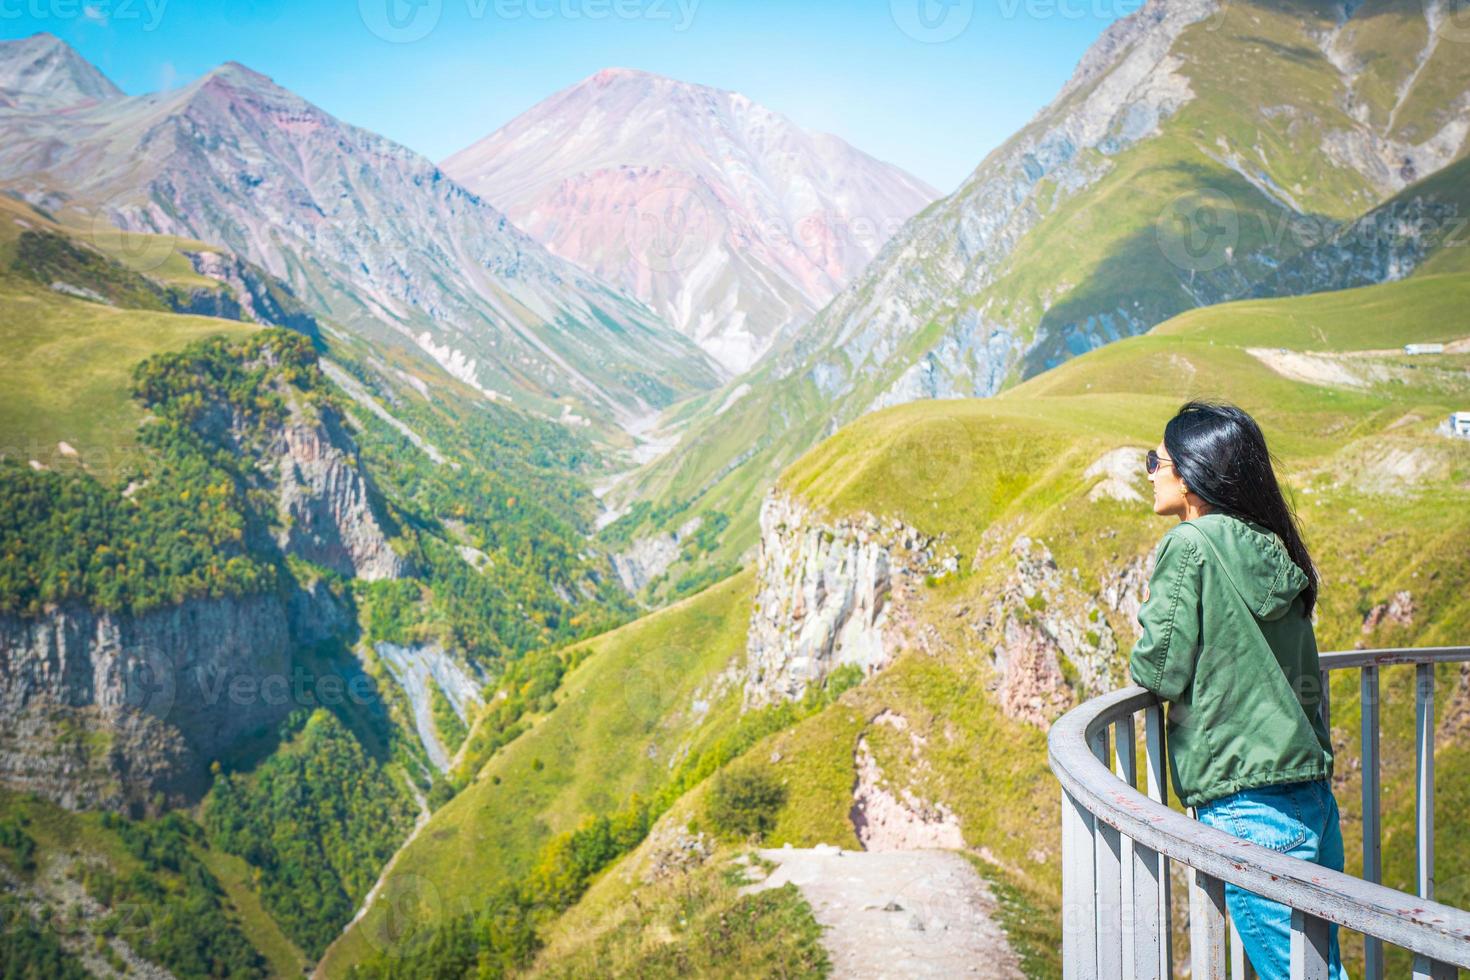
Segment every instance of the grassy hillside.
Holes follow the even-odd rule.
[[[137,446],[136,433],[143,412],[129,395],[131,374],[137,363],[158,352],[180,349],[193,341],[210,335],[243,336],[258,328],[253,324],[169,312],[147,288],[146,280],[122,262],[108,267],[85,237],[0,194],[0,331],[0,357],[6,365],[5,383],[0,386],[0,452],[24,462],[33,459],[48,465],[63,459],[56,446],[63,440],[77,450],[83,463],[99,470],[115,468]],[[68,295],[35,278],[36,268],[22,256],[21,237],[24,233],[57,235],[98,258],[86,271],[88,277],[69,284],[114,297],[118,306]],[[167,265],[181,281],[190,275]],[[171,251],[170,256],[186,267],[188,263]],[[171,239],[158,239],[163,246],[174,247]],[[146,236],[133,236],[135,245]]]
[[[554,709],[532,718],[531,729],[494,755],[457,797],[436,812],[430,824],[399,857],[380,903],[330,949],[322,964],[330,976],[371,954],[384,934],[407,935],[427,923],[474,911],[488,891],[529,871],[541,847],[556,834],[573,829],[584,816],[613,813],[634,793],[653,794],[668,777],[672,767],[734,724],[739,692],[712,683],[719,671],[742,651],[753,575],[748,571],[683,602],[585,643],[591,654],[563,680]],[[696,695],[709,706],[697,713]]]
[[[278,553],[263,532],[278,523],[264,444],[225,451],[208,425],[193,429],[201,405],[221,404],[227,416],[281,422],[287,401],[345,420],[346,449],[374,482],[370,491],[401,551],[411,555],[410,579],[369,584],[327,579],[348,620],[334,642],[296,651],[295,662],[311,676],[359,671],[349,648],[356,643],[379,692],[346,731],[329,719],[304,720],[226,750],[204,822],[202,860],[275,973],[299,973],[338,933],[414,822],[413,783],[437,805],[453,794],[420,749],[404,695],[371,653],[367,641],[434,642],[493,676],[526,651],[571,640],[627,619],[631,608],[600,556],[586,548],[584,532],[596,505],[579,477],[597,462],[586,441],[549,422],[489,403],[413,363],[337,335],[329,323],[294,332],[223,318],[240,310],[217,302],[218,317],[180,315],[171,306],[226,287],[196,274],[180,248],[210,248],[172,239],[79,230],[0,196],[0,349],[10,370],[0,390],[0,444],[6,494],[0,610],[33,617],[58,600],[78,601],[124,614],[173,604],[194,595],[234,596],[316,579],[323,570]],[[148,866],[137,871],[138,888],[172,888],[168,875]],[[289,308],[289,294],[269,279],[259,284]],[[283,362],[279,371],[261,365],[261,344]],[[20,811],[0,800],[0,821]],[[49,894],[37,900],[42,910],[61,900]],[[33,472],[30,459],[56,472]]]
[[[861,418],[824,441],[783,473],[779,484],[831,518],[863,512],[900,518],[959,550],[959,571],[928,582],[913,608],[912,642],[893,665],[818,711],[759,738],[724,767],[773,774],[788,790],[768,843],[858,845],[850,820],[856,740],[866,738],[890,783],[947,806],[959,817],[967,844],[1008,901],[1007,928],[1034,975],[1054,974],[1059,880],[1056,787],[1046,768],[1042,729],[1004,713],[996,699],[997,673],[979,619],[1002,595],[1015,567],[1007,548],[1022,533],[1048,547],[1068,588],[1093,595],[1128,562],[1145,558],[1169,525],[1142,502],[1088,497],[1100,480],[1083,472],[1111,449],[1156,445],[1164,423],[1187,397],[1234,399],[1256,415],[1267,432],[1324,580],[1318,635],[1323,650],[1369,643],[1457,643],[1470,634],[1470,508],[1470,445],[1434,433],[1434,426],[1470,392],[1470,353],[1408,358],[1396,351],[1408,340],[1453,340],[1470,334],[1463,318],[1470,278],[1442,275],[1338,294],[1231,304],[1190,312],[1144,335],[1094,350],[991,399],[911,403]],[[524,871],[547,836],[668,781],[671,759],[734,730],[738,701],[730,678],[740,667],[752,592],[750,571],[586,645],[587,659],[568,676],[551,711],[489,760],[474,784],[433,819],[398,865],[416,899],[391,905],[400,936],[473,906],[476,890]],[[547,928],[537,969],[554,975],[600,950],[627,947],[632,899],[657,908],[661,886],[644,881],[644,872],[679,826],[701,824],[707,779],[683,794],[633,854],[597,877],[579,904]],[[1343,677],[1333,705],[1341,759],[1337,784],[1351,842],[1357,788],[1352,775],[1355,679]],[[1406,780],[1412,711],[1404,712],[1403,679],[1393,676],[1384,715],[1388,786]],[[1390,882],[1412,872],[1412,794],[1386,793]],[[1442,733],[1441,800],[1459,799],[1470,787],[1470,771],[1448,763],[1470,753],[1470,736],[1461,726]],[[1412,593],[1413,622],[1363,632],[1364,615],[1401,589]],[[1459,830],[1441,823],[1441,881],[1467,881]],[[328,975],[338,975],[368,951],[364,936],[347,936],[327,958]],[[1126,615],[1104,606],[1103,614],[1118,638],[1117,678],[1137,628]],[[1443,707],[1470,702],[1470,684],[1445,667],[1440,692]],[[874,720],[886,711],[905,717],[915,742]],[[658,697],[629,696],[628,677],[642,693],[644,677],[660,677]],[[1141,466],[1122,482],[1148,499]],[[696,691],[712,705],[702,717],[691,712]],[[1086,695],[1069,675],[1066,698]],[[635,929],[657,930],[656,916]]]
[[[179,977],[233,976],[242,978],[290,975],[300,970],[301,955],[256,905],[225,856],[210,848],[199,829],[176,815],[162,821],[134,822],[108,815],[72,813],[33,797],[0,791],[0,877],[8,882],[6,900],[19,902],[17,918],[0,925],[1,962],[26,962],[32,953],[13,945],[21,940],[15,924],[32,922],[64,950],[63,961],[85,966],[91,976],[101,971],[136,972],[156,963]]]

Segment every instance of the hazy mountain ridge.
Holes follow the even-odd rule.
[[[552,251],[633,292],[734,372],[750,366],[783,331],[806,320],[862,269],[900,224],[939,195],[924,183],[828,134],[805,132],[783,116],[737,93],[613,67],[553,95],[484,139],[445,159],[444,171],[493,202]]]
[[[54,208],[70,206],[131,230],[185,236],[224,245],[290,283],[306,303],[371,339],[413,346],[489,398],[509,399],[551,416],[568,413],[622,426],[718,379],[718,371],[696,348],[636,301],[545,251],[481,198],[463,189],[419,155],[370,132],[345,124],[251,70],[231,62],[177,91],[109,101],[64,114],[0,115],[0,177],[25,196]]]

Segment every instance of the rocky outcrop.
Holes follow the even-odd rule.
[[[664,573],[679,558],[681,542],[698,530],[702,523],[702,517],[696,516],[686,521],[675,530],[636,539],[625,550],[608,556],[613,569],[624,589],[631,595],[636,595],[651,581]]]
[[[859,841],[867,851],[908,851],[931,848],[964,849],[966,845],[958,816],[945,803],[926,801],[906,786],[895,790],[885,784],[884,774],[865,735],[859,737],[854,758],[856,776],[850,818]],[[885,725],[908,735],[915,766],[928,767],[922,755],[926,742],[924,737],[912,731],[906,717],[886,709],[873,719],[873,725]]]
[[[953,571],[958,561],[952,556],[938,557],[941,541],[897,520],[861,515],[825,523],[802,502],[776,489],[766,496],[760,513],[761,539],[757,576],[758,588],[748,635],[744,703],[747,708],[801,697],[810,685],[820,685],[835,668],[852,663],[868,674],[884,667],[896,652],[888,634],[914,583],[927,575]]]
[[[1362,630],[1364,634],[1371,633],[1385,623],[1401,626],[1413,625],[1415,605],[1411,592],[1405,590],[1399,590],[1388,601],[1374,605],[1363,619]]]
[[[691,832],[686,824],[661,823],[650,832],[646,858],[641,880],[646,884],[685,874],[703,865],[714,854],[716,842],[704,832]]]
[[[358,462],[356,447],[343,425],[341,416],[331,400],[311,397],[277,376],[269,387],[287,408],[283,417],[258,417],[241,408],[217,400],[191,416],[191,427],[208,441],[250,462],[241,472],[249,484],[276,500],[272,534],[275,548],[348,577],[376,580],[402,577],[410,567],[389,545],[386,517],[377,493]],[[274,370],[280,366],[279,355],[267,345],[246,368]]]
[[[352,447],[334,410],[323,410],[315,420],[298,411],[273,437],[269,458],[272,462],[282,525],[276,536],[281,549],[345,575],[370,581],[401,577],[408,564],[390,546],[368,482],[350,452]]]
[[[328,598],[303,593],[295,604],[284,604],[276,594],[234,599],[200,599],[137,616],[62,606],[34,619],[0,615],[0,751],[0,783],[37,793],[70,808],[99,808],[143,814],[197,800],[208,786],[210,763],[241,739],[270,730],[297,706],[309,706],[324,688],[293,664],[292,647],[321,620],[343,620]]]
[[[996,697],[1006,714],[1044,728],[1077,700],[1113,688],[1122,682],[1118,641],[1105,608],[1134,622],[1152,558],[1133,560],[1105,573],[1095,594],[1083,588],[1076,568],[1064,575],[1047,546],[1023,534],[1011,541],[1008,557],[1011,566],[1002,585],[986,612],[972,624],[980,647],[992,649],[992,663],[997,672]]]
[[[176,311],[236,319],[249,319],[262,324],[285,327],[315,338],[319,336],[319,323],[290,292],[284,284],[250,263],[230,253],[212,250],[183,252],[197,274],[221,283],[226,288],[222,291],[211,291],[216,298],[214,303],[228,306],[234,312],[210,312],[207,308],[181,309]]]
[[[1106,607],[1121,616],[1126,622],[1135,624],[1144,599],[1147,583],[1152,571],[1154,553],[1143,557],[1135,556],[1112,571],[1105,573],[1099,592],[1099,598]]]
[[[1073,705],[1075,696],[1066,683],[1061,667],[1062,651],[1055,638],[1030,618],[1005,616],[1001,641],[993,650],[993,663],[1000,675],[997,697],[1002,710],[1011,717],[1029,722],[1043,729]]]
[[[1351,288],[1405,279],[1440,248],[1463,246],[1470,237],[1456,192],[1470,172],[1470,163],[1460,163],[1424,188],[1409,191],[1344,227],[1284,263],[1274,276],[1253,288],[1253,296],[1298,295]]]
[[[1105,499],[1140,503],[1144,503],[1144,496],[1138,489],[1139,475],[1144,472],[1144,450],[1134,447],[1120,447],[1106,452],[1087,467],[1083,474],[1085,480],[1098,480],[1088,492],[1087,499],[1093,502]]]

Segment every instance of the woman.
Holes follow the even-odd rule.
[[[1190,402],[1166,426],[1161,444],[1146,457],[1156,513],[1181,519],[1161,540],[1138,619],[1143,632],[1129,659],[1132,678],[1170,703],[1167,731],[1171,773],[1177,794],[1201,822],[1266,847],[1341,871],[1344,857],[1338,810],[1330,785],[1333,761],[1329,734],[1322,720],[1318,656],[1311,618],[1317,595],[1318,577],[1275,476],[1263,433],[1249,414],[1231,405]],[[1289,978],[1291,910],[1227,883],[1225,901],[1248,956],[1261,978]],[[1336,925],[1329,938],[1332,978],[1343,980]]]

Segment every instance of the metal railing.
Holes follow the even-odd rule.
[[[1357,878],[1241,840],[1166,807],[1165,715],[1158,697],[1140,687],[1128,687],[1089,700],[1054,722],[1048,738],[1050,765],[1062,787],[1063,911],[1063,975],[1068,978],[1160,978],[1172,975],[1169,861],[1189,868],[1189,958],[1194,979],[1255,976],[1225,911],[1226,882],[1292,908],[1291,977],[1327,980],[1330,923],[1356,930],[1365,936],[1365,970],[1368,980],[1382,978],[1384,942],[1414,953],[1414,976],[1442,980],[1470,967],[1470,913],[1433,901],[1434,668],[1437,663],[1470,661],[1470,647],[1366,650],[1324,654],[1320,659],[1324,718],[1330,719],[1327,680],[1329,670],[1359,669],[1361,694],[1363,878]],[[1379,673],[1384,666],[1416,664],[1416,806],[1417,894],[1411,895],[1381,885]],[[1135,717],[1144,713],[1143,793],[1139,791]]]

